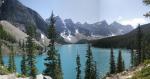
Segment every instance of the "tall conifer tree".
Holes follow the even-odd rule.
[[[61,58],[59,53],[58,56],[58,61],[59,69],[60,79],[63,79],[63,73],[61,65]]]
[[[2,46],[1,39],[0,40],[0,66],[3,65],[4,65],[3,60],[2,50]]]
[[[62,79],[62,77],[63,79],[60,65],[60,61],[59,58],[61,58],[57,55],[59,55],[56,50],[55,47],[55,43],[57,39],[57,35],[55,27],[55,21],[56,21],[54,16],[53,11],[50,18],[50,26],[48,30],[48,37],[50,40],[48,48],[49,48],[47,53],[47,57],[45,59],[46,62],[44,63],[46,67],[47,68],[43,71],[43,75],[50,76],[54,79]]]
[[[27,55],[23,54],[21,64],[21,74],[25,76],[27,75],[27,65],[26,60],[26,56]]]
[[[77,53],[76,62],[77,65],[76,70],[77,72],[76,79],[81,79],[81,69],[80,71],[81,65],[80,61],[80,57]]]
[[[91,48],[91,45],[89,43],[88,47],[86,57],[87,58],[85,66],[86,66],[85,71],[85,75],[84,79],[96,79],[95,75],[97,74],[95,74],[96,70],[95,72],[96,67],[95,69],[95,64],[93,60],[93,56]]]
[[[27,62],[26,57],[25,46],[24,41],[23,39],[22,51],[23,49],[23,54],[21,64],[21,71],[22,75],[26,76],[27,74]]]
[[[8,68],[9,71],[12,72],[16,72],[16,66],[14,58],[15,53],[14,55],[14,51],[12,45],[11,48],[11,53],[9,55]]]
[[[95,60],[94,67],[94,79],[100,79],[98,78],[99,76],[97,70],[97,64]]]
[[[139,24],[137,32],[137,60],[136,58],[137,62],[137,65],[141,63],[142,61],[142,30]]]
[[[117,71],[118,73],[124,71],[124,62],[122,58],[122,53],[120,49],[119,51],[118,58],[117,67]]]
[[[135,65],[135,54],[132,48],[131,53],[131,67],[134,67]]]
[[[33,39],[33,38],[35,34],[35,30],[33,26],[29,26],[27,29],[27,33],[29,36],[27,38],[26,44],[27,52],[26,50],[27,54],[27,58],[28,70],[28,74],[31,78],[32,79],[36,79],[37,69],[36,68],[36,64],[35,66],[36,61],[35,50],[34,52],[35,48],[35,45]]]
[[[3,34],[3,29],[1,25],[0,26],[0,65],[4,65],[3,61],[2,48],[2,36],[3,38],[2,34],[3,36],[2,32]]]
[[[116,67],[114,57],[113,48],[111,48],[110,57],[110,74],[112,74],[116,73]]]

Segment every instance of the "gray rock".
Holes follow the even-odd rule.
[[[48,25],[47,24],[39,14],[33,10],[25,6],[17,0],[3,0],[5,1],[2,5],[0,9],[1,13],[0,11],[0,20],[5,20],[9,21],[13,24],[19,27],[18,23],[19,24],[23,26],[25,26],[34,25],[38,30],[39,28],[42,32],[46,33]]]

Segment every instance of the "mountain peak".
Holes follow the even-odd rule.
[[[72,19],[65,19],[64,22],[69,23],[73,23]]]
[[[102,21],[94,23],[97,25],[107,25],[109,24],[105,21],[107,20],[104,20]]]
[[[123,25],[121,24],[116,21],[115,21],[109,25]]]
[[[84,22],[84,25],[88,25],[88,23],[86,22]]]
[[[107,21],[105,20],[100,21],[103,23],[107,23]]]
[[[17,0],[4,0],[4,2],[1,7],[0,10],[0,19],[2,20],[6,20],[10,22],[16,26],[16,27],[20,27],[22,25],[24,27],[30,26],[28,25],[30,24],[34,26],[39,30],[42,32],[46,33],[48,25],[47,27],[47,24],[41,16],[35,11],[25,6],[20,2]]]
[[[57,19],[57,18],[61,19],[60,16],[56,16],[55,18]]]

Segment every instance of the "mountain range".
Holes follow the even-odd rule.
[[[73,19],[66,19],[62,20],[59,16],[56,16],[56,29],[59,34],[65,39],[65,41],[69,42],[74,43],[78,42],[80,40],[84,40],[82,39],[89,40],[97,39],[113,36],[125,34],[133,30],[133,27],[130,25],[122,25],[117,22],[113,22],[113,23],[109,25],[105,20],[103,21],[97,22],[92,24],[84,23],[83,24],[79,22],[75,23],[71,20]],[[46,19],[47,24],[49,24],[50,20],[51,19]]]
[[[83,24],[79,22],[75,23],[71,20],[73,19],[66,19],[62,20],[61,17],[57,16],[56,17],[56,29],[59,35],[63,38],[65,42],[74,43],[76,43],[81,40],[90,40],[103,38],[112,36],[121,35],[129,32],[133,30],[132,26],[128,25],[122,25],[116,22],[113,22],[113,23],[109,25],[105,20],[103,21],[98,22],[91,24],[87,23],[83,23]],[[45,20],[35,11],[25,6],[20,2],[17,0],[4,0],[4,3],[1,5],[0,10],[0,20],[4,20],[8,21],[16,27],[20,29],[21,31],[26,32],[26,27],[31,25],[36,27],[37,35],[38,35],[37,38],[40,39],[42,34],[46,36],[47,32],[47,28],[48,28],[50,22],[49,18]]]

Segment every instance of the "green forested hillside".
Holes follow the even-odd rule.
[[[102,39],[91,41],[92,45],[96,47],[103,47],[101,48],[105,47],[104,48],[112,47],[127,48],[135,48],[136,47],[136,43],[137,39],[136,40],[137,36],[137,29],[136,29],[132,31],[131,32],[124,35],[110,37]],[[142,36],[143,40],[147,42],[150,41],[150,24],[144,24],[146,25],[142,25],[140,26],[142,31]]]

